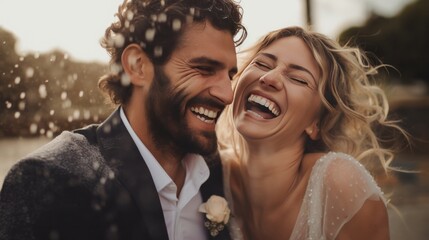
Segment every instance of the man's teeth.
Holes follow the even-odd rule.
[[[267,108],[276,116],[278,116],[280,113],[279,109],[278,109],[276,104],[270,100],[264,97],[252,94],[251,94],[248,99],[249,102],[253,102],[263,106]]]
[[[191,111],[198,114],[197,117],[199,119],[204,122],[209,123],[214,123],[216,118],[217,118],[218,112],[201,107],[191,107]]]
[[[202,121],[208,123],[215,123],[215,120],[213,119],[207,119],[199,115],[197,115],[197,118]]]

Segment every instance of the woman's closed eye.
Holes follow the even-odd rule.
[[[308,81],[305,80],[305,79],[297,77],[288,77],[289,79],[299,84],[306,85],[308,85]]]
[[[257,67],[263,70],[271,70],[271,67],[267,64],[263,62],[259,61],[254,61],[253,64]]]

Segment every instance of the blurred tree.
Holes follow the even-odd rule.
[[[306,18],[306,22],[307,26],[311,28],[312,26],[312,1],[310,0],[305,0],[305,8]]]
[[[392,65],[399,70],[400,74],[399,78],[401,82],[406,83],[416,80],[423,80],[429,84],[429,69],[427,65],[429,62],[429,0],[418,0],[406,6],[397,16],[387,18],[373,14],[362,27],[353,27],[346,30],[340,35],[340,42],[344,44],[348,42],[356,44],[366,51],[373,53],[384,63]]]

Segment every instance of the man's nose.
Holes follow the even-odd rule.
[[[212,87],[211,87],[209,91],[210,95],[216,98],[226,105],[231,104],[233,100],[233,94],[231,81],[229,77],[230,76],[226,76],[221,79],[219,79],[216,85]]]

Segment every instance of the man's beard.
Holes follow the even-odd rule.
[[[157,146],[164,151],[181,154],[190,153],[196,153],[204,156],[214,154],[217,148],[217,140],[215,132],[199,131],[191,130],[186,121],[186,94],[182,91],[173,92],[171,81],[165,74],[161,66],[155,66],[154,79],[150,88],[148,98],[145,104],[148,110],[148,114],[147,118],[151,134],[154,141]],[[189,101],[196,101],[199,99],[189,99]],[[205,140],[201,140],[202,136]]]

